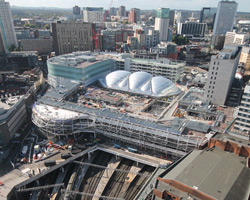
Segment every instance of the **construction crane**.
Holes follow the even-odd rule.
[[[95,42],[95,49],[98,49],[99,40],[99,36],[102,29],[103,25],[106,20],[107,16],[109,13],[109,11],[114,2],[114,0],[111,0],[110,5],[109,3],[109,8],[107,12],[105,12],[103,21],[102,22],[97,32],[96,33],[93,27],[92,28],[92,34],[93,34],[92,38]]]

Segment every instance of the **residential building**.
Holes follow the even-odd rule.
[[[150,52],[153,53],[161,54],[166,56],[168,58],[175,60],[177,60],[178,56],[177,45],[175,43],[169,42],[162,42],[155,47],[150,48]]]
[[[217,8],[205,7],[203,7],[200,15],[200,23],[206,23],[209,29],[213,29],[215,19],[217,10]]]
[[[132,8],[129,12],[128,21],[130,23],[136,23],[137,21],[137,14],[135,10],[133,9]]]
[[[104,11],[102,7],[84,7],[83,10],[83,18],[84,22],[91,23],[99,22],[103,22],[104,20]]]
[[[240,60],[239,62],[244,64],[245,69],[248,71],[250,71],[250,46],[243,46],[242,49]]]
[[[126,7],[124,6],[120,6],[118,12],[118,16],[125,17],[126,17]]]
[[[248,44],[250,43],[250,34],[239,34],[235,32],[227,32],[226,34],[225,41],[224,45],[231,44],[237,44],[241,45]]]
[[[244,91],[239,108],[238,115],[235,122],[234,127],[234,129],[239,130],[241,131],[250,133],[250,83],[249,81],[245,87]]]
[[[206,29],[206,23],[191,22],[187,22],[185,23],[178,23],[178,28],[177,33],[188,37],[204,37]]]
[[[6,40],[7,45],[5,48],[7,49],[13,45],[17,47],[18,45],[16,36],[14,28],[13,20],[10,8],[9,2],[5,2],[5,0],[0,0],[0,27],[2,34],[4,31],[4,40]]]
[[[93,50],[92,29],[92,24],[88,23],[63,23],[57,22],[59,23],[52,23],[52,30],[53,44],[56,55],[60,55],[70,53],[77,51],[85,51],[89,50],[91,51]]]
[[[213,35],[224,34],[226,34],[227,31],[232,31],[233,29],[234,20],[235,18],[238,4],[234,1],[229,1],[223,0],[218,3],[217,11],[215,20],[214,25],[213,31]]]
[[[159,8],[157,11],[156,17],[155,20],[155,30],[158,30],[159,32],[159,40],[162,41],[168,41],[168,35],[169,19],[169,11],[171,11],[167,8]]]
[[[217,105],[224,105],[228,96],[229,92],[231,89],[235,76],[238,65],[241,52],[241,47],[239,46],[233,45],[231,46],[225,46],[223,50],[219,52],[220,53],[216,55],[211,58],[209,70],[207,82],[205,86],[205,94],[204,94],[207,101]]]

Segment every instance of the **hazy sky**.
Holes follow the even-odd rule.
[[[82,7],[87,6],[91,7],[92,6],[98,6],[106,8],[106,9],[110,7],[110,4],[115,7],[123,5],[128,9],[132,7],[136,7],[142,9],[155,9],[161,7],[165,7],[173,9],[199,10],[203,7],[217,7],[217,5],[220,0],[6,0],[12,5],[28,7],[51,7],[70,8],[76,5]],[[250,12],[250,0],[236,0],[238,3],[238,11]]]

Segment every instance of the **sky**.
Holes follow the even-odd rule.
[[[201,10],[202,7],[217,7],[219,0],[4,0],[9,2],[11,6],[16,5],[14,6],[33,7],[51,7],[66,8],[70,8],[76,5],[83,7],[104,7],[106,10],[110,7],[118,7],[122,5],[126,6],[126,9],[134,8],[147,9],[156,9],[162,7],[173,9],[197,10]],[[238,11],[246,12],[250,12],[250,0],[235,0],[238,4]]]

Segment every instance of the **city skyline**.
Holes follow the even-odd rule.
[[[217,7],[219,0],[192,0],[188,1],[184,0],[175,1],[169,0],[158,0],[153,2],[150,0],[139,1],[135,2],[132,0],[128,0],[125,2],[121,0],[114,0],[111,7],[117,7],[121,5],[125,5],[127,10],[133,7],[137,7],[141,9],[156,9],[160,7],[164,7],[172,9],[180,9],[184,8],[187,10],[201,10],[202,7]],[[112,0],[103,0],[96,2],[91,0],[87,0],[83,3],[82,1],[78,0],[66,0],[62,2],[58,0],[52,1],[46,0],[42,0],[38,2],[30,0],[25,0],[21,1],[17,0],[7,0],[11,6],[34,7],[51,7],[66,8],[70,8],[76,5],[83,7],[89,6],[90,7],[103,7],[107,10],[110,5]],[[250,2],[246,2],[245,0],[239,0],[235,1],[239,4],[237,11],[245,12],[249,12]]]

